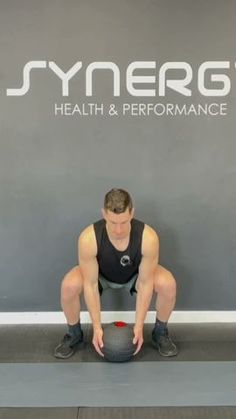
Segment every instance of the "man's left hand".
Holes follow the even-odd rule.
[[[133,344],[137,345],[137,348],[135,352],[134,353],[135,356],[140,350],[142,346],[143,342],[143,328],[140,328],[134,327],[134,335]]]

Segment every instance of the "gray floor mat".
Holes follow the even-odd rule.
[[[235,419],[236,415],[236,408],[232,407],[158,407],[125,408],[119,407],[121,408],[83,408],[79,409],[79,414],[78,419]]]
[[[143,407],[139,408],[131,407],[118,407],[116,408],[45,408],[4,408],[0,409],[0,419],[148,419],[218,419],[235,419],[236,415],[236,407],[159,407]]]
[[[0,419],[78,419],[78,408],[2,408],[0,411]]]
[[[120,364],[100,363],[65,363],[57,364],[53,363],[29,364],[0,364],[0,407],[91,407],[95,406],[99,407],[164,406],[236,406],[236,362],[178,362],[172,361],[171,363],[155,362],[142,362],[138,363],[132,362]]]

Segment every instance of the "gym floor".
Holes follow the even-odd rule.
[[[140,419],[146,417],[151,419],[158,418],[162,419],[179,418],[183,419],[220,418],[229,419],[236,418],[236,407],[178,407],[122,408],[84,408],[79,406],[76,408],[0,408],[0,419],[101,419]],[[172,338],[178,345],[180,351],[174,361],[236,361],[236,327],[233,323],[205,324],[171,324],[169,328]],[[0,326],[0,363],[20,363],[61,362],[52,356],[54,348],[61,339],[66,330],[65,325],[38,325],[16,326],[11,325],[7,326]],[[85,346],[83,350],[77,353],[71,358],[62,362],[104,362],[96,353],[91,344],[92,334],[91,325],[83,325],[85,340]],[[144,336],[145,342],[142,349],[133,362],[147,361],[172,362],[172,359],[162,358],[152,346],[150,338],[152,325],[145,325]]]

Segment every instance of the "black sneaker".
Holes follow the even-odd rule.
[[[170,357],[175,356],[178,354],[178,350],[176,346],[172,341],[169,335],[168,329],[165,330],[164,334],[162,334],[158,333],[157,328],[154,327],[153,331],[152,332],[152,341],[155,348],[159,350],[160,355],[164,356],[165,357]]]
[[[81,333],[79,336],[73,337],[68,333],[64,336],[60,344],[55,348],[54,355],[57,358],[62,359],[66,359],[70,357],[82,346],[83,342],[83,332],[81,329]]]

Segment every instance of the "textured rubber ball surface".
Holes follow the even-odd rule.
[[[103,330],[103,341],[104,345],[102,349],[105,359],[110,362],[125,362],[129,361],[132,357],[136,349],[136,345],[133,344],[134,333],[133,332],[133,327],[124,322],[120,321],[117,321],[110,324],[104,325]]]

